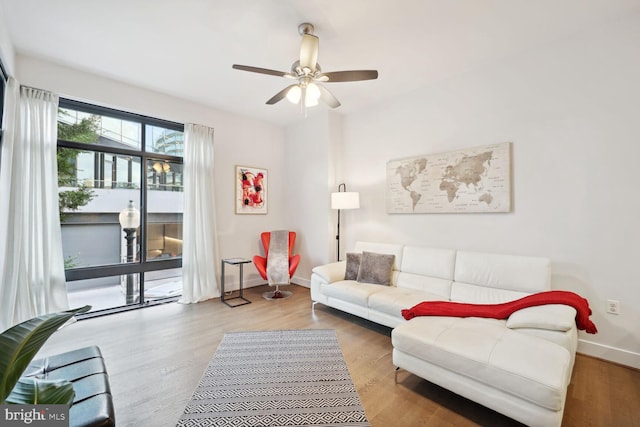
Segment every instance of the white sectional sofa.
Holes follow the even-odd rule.
[[[344,261],[314,267],[311,278],[311,296],[314,305],[320,303],[392,328],[393,361],[394,365],[530,426],[559,426],[562,420],[567,387],[571,377],[577,344],[576,310],[569,305],[552,304],[527,308],[515,312],[507,319],[431,316],[416,317],[406,322],[400,311],[424,301],[454,301],[467,303],[494,304],[515,300],[534,293],[550,290],[550,261],[544,258],[504,255],[370,242],[356,242],[353,253],[393,254],[394,258],[388,286],[344,279],[348,263]]]

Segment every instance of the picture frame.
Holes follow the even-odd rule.
[[[512,211],[513,197],[511,160],[512,156],[512,142],[504,142],[440,153],[421,155],[388,161],[385,194],[388,214],[472,213],[508,213]]]
[[[267,169],[256,167],[236,165],[235,168],[235,214],[267,214],[268,200],[268,173]]]

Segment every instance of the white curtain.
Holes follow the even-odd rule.
[[[194,303],[220,296],[216,275],[218,259],[218,253],[214,189],[214,130],[205,126],[192,124],[187,124],[185,128],[184,179],[183,250],[183,291],[180,303]]]
[[[0,330],[4,330],[20,322],[38,315],[69,309],[65,281],[58,202],[56,144],[57,136],[57,116],[58,98],[55,94],[19,85],[14,78],[8,80],[5,104],[4,130],[0,171],[0,296],[2,308],[0,312]]]

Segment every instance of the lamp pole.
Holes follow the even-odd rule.
[[[134,241],[136,237],[135,235],[136,229],[134,228],[124,228],[126,244],[127,251],[126,262],[130,263],[134,261]],[[126,304],[130,304],[134,302],[133,291],[134,293],[133,279],[132,274],[127,274],[126,281]]]
[[[337,257],[337,261],[340,261],[340,217],[340,213],[341,209],[339,207],[337,210],[337,235],[336,233],[337,249],[336,255]],[[346,185],[345,183],[341,183],[338,187],[338,192],[346,192]]]
[[[338,211],[337,228],[336,240],[337,242],[337,251],[336,255],[337,261],[340,261],[340,224],[341,210],[346,209],[355,209],[359,208],[359,192],[347,192],[345,183],[338,184],[338,192],[331,193],[331,208]]]
[[[140,224],[140,214],[139,210],[135,208],[132,200],[130,200],[128,206],[119,213],[119,221],[124,232],[125,232],[126,248],[126,262],[131,263],[135,261],[134,256],[134,241],[136,238],[136,231]],[[126,278],[126,304],[134,303],[134,289],[133,276],[130,272]]]

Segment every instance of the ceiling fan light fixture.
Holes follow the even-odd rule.
[[[319,88],[318,87],[315,83],[309,83],[307,86],[305,100],[308,100],[315,101],[315,105],[317,105],[317,102],[320,97],[321,93]]]
[[[305,99],[305,107],[313,107],[318,105],[318,103],[319,103],[317,98],[313,98],[308,96]]]
[[[287,93],[286,97],[290,102],[294,104],[298,104],[300,102],[301,94],[301,89],[299,85],[298,85],[291,87],[289,91]]]

